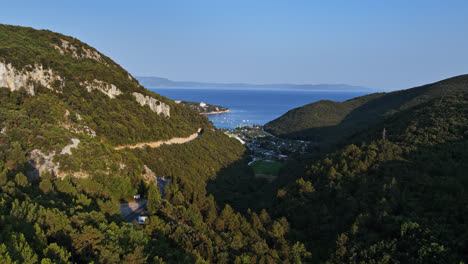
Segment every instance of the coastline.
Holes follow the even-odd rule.
[[[219,114],[226,113],[230,112],[229,108],[228,110],[221,111],[217,111],[207,112],[199,113],[202,115],[210,115]]]

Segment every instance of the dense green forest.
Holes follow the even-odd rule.
[[[51,83],[55,95],[47,94],[67,105],[60,110],[72,112],[71,121],[77,121],[76,114],[80,115],[83,120],[78,120],[96,132],[99,137],[120,144],[171,138],[177,136],[187,136],[195,132],[200,127],[209,125],[207,120],[166,98],[145,89],[126,71],[110,59],[86,44],[74,38],[49,31],[14,26],[0,25],[0,62],[11,64],[18,73],[28,72],[39,65],[46,69],[50,69],[64,81]],[[133,91],[156,98],[170,107],[170,118],[153,114],[149,107],[142,107],[134,100]],[[95,80],[115,85],[123,93],[109,101],[109,97],[103,93],[96,90],[88,91],[83,83],[89,83]],[[31,79],[38,93],[47,92],[38,80]],[[99,59],[85,56],[85,51],[96,53]],[[66,41],[68,49],[62,48],[62,41]]]
[[[231,170],[218,176],[209,188],[217,200],[234,205],[241,211],[247,208],[267,208],[271,215],[277,218],[285,217],[291,225],[288,239],[305,243],[307,250],[311,252],[311,263],[464,263],[468,258],[466,247],[468,240],[467,226],[468,152],[468,76],[461,76],[430,85],[399,92],[406,94],[420,94],[422,89],[438,87],[442,90],[426,91],[426,96],[371,121],[368,126],[343,134],[339,144],[330,144],[326,141],[310,152],[290,161],[280,171],[277,180],[270,184],[262,183],[248,190],[237,187],[241,182],[252,183],[250,179],[245,177],[241,179]],[[401,95],[400,101],[410,102],[413,97],[405,98]],[[242,166],[238,164],[237,170],[241,170]],[[368,97],[383,96],[379,94]]]
[[[277,197],[271,210],[272,215],[286,217],[291,223],[293,238],[305,242],[315,260],[333,263],[457,263],[468,258],[466,247],[468,241],[467,224],[468,151],[468,92],[454,96],[449,96],[432,100],[386,118],[371,128],[355,135],[348,140],[350,144],[316,161],[305,162],[306,172],[294,182],[278,190]]]
[[[310,256],[303,244],[286,239],[290,225],[285,218],[272,219],[266,210],[250,211],[242,215],[227,204],[218,204],[206,190],[207,182],[214,179],[218,173],[243,157],[246,150],[239,142],[216,130],[207,118],[168,99],[146,90],[131,76],[113,61],[76,39],[44,30],[0,25],[0,63],[14,67],[14,74],[20,76],[39,66],[50,70],[66,81],[48,86],[39,79],[30,78],[25,85],[33,84],[33,94],[25,88],[0,87],[0,263],[295,263],[299,263]],[[149,225],[127,224],[120,215],[119,203],[131,200],[135,193],[141,193],[148,202]],[[195,132],[201,127],[203,132],[199,138],[183,145],[165,145],[157,148],[115,150],[116,145],[186,136]],[[162,102],[170,107],[170,117],[157,114],[147,107],[136,103],[133,91],[149,96]],[[113,84],[122,92],[113,98],[98,90],[88,90],[83,83],[96,79]],[[164,190],[164,198],[156,184],[156,177],[166,178],[169,182]],[[48,162],[54,165],[39,172],[37,167]],[[40,159],[32,161],[32,153],[40,153]],[[72,142],[80,142],[68,151],[64,151]],[[154,174],[148,177],[147,168]]]
[[[312,139],[316,142],[305,154],[297,154],[273,170],[277,177],[271,182],[257,177],[249,162],[249,151],[236,140],[215,129],[207,118],[168,99],[146,90],[120,66],[91,47],[73,38],[44,30],[0,25],[0,62],[14,67],[19,76],[40,65],[63,77],[63,82],[46,85],[37,79],[30,78],[27,84],[33,84],[34,94],[23,88],[0,87],[0,263],[459,263],[468,261],[468,231],[468,194],[468,76],[460,76],[432,84],[402,91],[369,95],[340,103],[324,101],[293,110],[265,127],[271,131],[285,137]],[[127,223],[120,215],[119,203],[131,200],[137,192],[147,199],[148,224]],[[118,145],[186,136],[195,132],[202,127],[201,136],[186,144],[164,145],[158,148],[114,149]],[[134,91],[156,99],[170,107],[170,117],[161,115],[135,102]],[[83,83],[96,79],[111,83],[123,92],[113,98],[98,90],[88,90]],[[164,178],[168,181],[162,196],[155,177]],[[43,171],[37,171],[40,164],[54,164]],[[80,142],[68,151],[63,151],[74,142]],[[33,153],[40,153],[38,161],[32,159]]]
[[[275,135],[288,138],[312,140],[325,146],[335,144],[353,134],[364,130],[371,127],[382,120],[391,115],[398,112],[428,101],[445,96],[457,95],[461,92],[465,91],[468,84],[468,75],[462,75],[434,83],[414,88],[386,93],[376,93],[354,98],[343,102],[336,102],[324,100],[309,104],[289,111],[282,116],[264,125],[264,129]]]

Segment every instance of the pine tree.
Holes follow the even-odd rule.
[[[18,185],[16,186],[24,187],[28,185],[28,181],[26,176],[22,173],[21,172],[15,175],[15,183]]]
[[[8,166],[12,169],[18,170],[22,170],[22,169],[24,165],[27,161],[27,159],[20,143],[15,141],[16,142],[12,142],[11,147],[7,152],[6,158],[8,163]]]
[[[162,204],[161,197],[158,187],[154,184],[151,184],[148,191],[148,197],[147,206],[149,214],[152,215],[156,214],[157,212],[161,207],[161,202]]]
[[[5,185],[8,181],[8,179],[7,175],[8,169],[6,168],[2,171],[0,171],[0,186],[1,186]]]

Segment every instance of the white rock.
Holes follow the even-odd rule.
[[[41,150],[37,149],[30,151],[30,164],[37,170],[37,174],[34,174],[34,176],[39,176],[43,173],[45,172],[49,172],[53,175],[57,174],[56,173],[59,169],[59,165],[52,161],[55,155],[55,152],[48,154],[50,155],[45,155]]]
[[[145,164],[144,166],[145,172],[142,176],[148,181],[153,181],[151,180],[157,181],[157,177],[155,173],[148,167]]]
[[[84,134],[93,138],[96,136],[96,132],[92,129],[85,125],[76,124],[69,122],[65,123],[61,123],[60,126],[67,129],[72,132],[78,134]]]
[[[167,117],[170,117],[170,107],[166,104],[156,99],[149,96],[145,96],[142,94],[135,92],[133,94],[136,98],[136,100],[141,106],[148,105],[152,111],[158,113],[156,114],[161,114]]]
[[[35,95],[35,90],[34,83],[38,82],[45,87],[52,90],[51,84],[57,80],[62,82],[62,78],[57,74],[50,69],[45,70],[41,65],[28,66],[21,70],[15,68],[10,64],[6,64],[0,61],[0,87],[6,87],[13,91],[18,90],[23,86],[30,95]]]
[[[116,87],[116,86],[100,80],[95,79],[91,82],[87,81],[79,83],[84,86],[85,86],[89,93],[90,92],[96,89],[107,95],[108,97],[113,98],[123,93]]]
[[[66,53],[71,53],[71,56],[76,59],[82,59],[87,58],[92,59],[99,62],[102,62],[102,58],[100,54],[96,51],[82,47],[81,49],[81,53],[79,55],[78,50],[78,48],[71,44],[67,41],[63,39],[61,39],[61,43],[62,42],[60,46],[56,44],[52,43],[50,45],[56,49],[63,55],[68,54]]]
[[[60,154],[67,154],[71,155],[72,154],[71,151],[72,148],[76,148],[80,142],[80,140],[75,138],[72,138],[72,143],[68,145],[63,148]]]
[[[30,153],[29,157],[30,159],[29,163],[36,169],[36,173],[32,173],[33,178],[45,172],[49,172],[53,175],[57,177],[61,177],[64,175],[60,171],[60,164],[53,161],[54,157],[57,154],[54,152],[48,154],[48,155],[44,154],[41,150],[37,149],[33,149]],[[80,140],[72,137],[72,143],[64,147],[60,153],[61,154],[72,154],[71,151],[72,148],[76,148],[80,142]],[[72,174],[77,176],[75,177],[85,177],[79,173]]]

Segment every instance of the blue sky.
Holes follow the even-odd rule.
[[[27,26],[42,29],[48,29],[73,36],[93,46],[116,61],[134,75],[166,77],[175,80],[223,82],[276,83],[342,83],[367,86],[372,88],[390,90],[408,88],[468,72],[468,1],[447,0],[377,1],[340,1],[288,0],[224,1],[220,0],[164,1],[48,1],[0,0],[2,8],[0,23]]]

